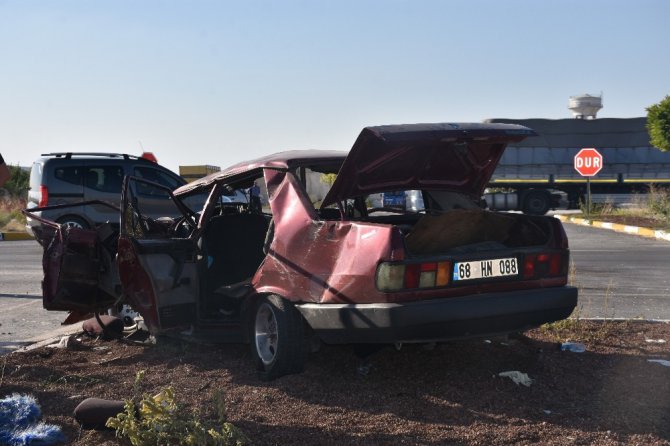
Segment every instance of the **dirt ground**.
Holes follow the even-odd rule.
[[[0,387],[4,396],[15,392],[33,394],[41,405],[46,421],[60,425],[73,445],[103,445],[126,444],[108,430],[82,430],[71,415],[74,408],[87,397],[128,399],[174,386],[178,399],[206,416],[213,391],[224,390],[229,418],[257,445],[461,445],[554,444],[559,445],[670,444],[670,368],[650,359],[670,360],[670,323],[573,321],[530,331],[520,338],[460,341],[433,345],[405,345],[399,350],[389,346],[370,357],[371,368],[366,376],[359,372],[360,361],[349,346],[325,346],[309,356],[305,372],[269,382],[259,381],[251,363],[248,345],[201,345],[160,338],[156,345],[144,346],[84,337],[79,345],[65,349],[45,347],[2,357]],[[498,375],[506,371],[521,371],[534,380],[528,388]],[[585,353],[562,352],[559,343],[568,339],[585,343]],[[147,373],[138,386],[134,386],[136,372],[143,370]]]

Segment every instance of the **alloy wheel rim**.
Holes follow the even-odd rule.
[[[273,309],[268,303],[263,303],[259,308],[256,316],[254,330],[255,328],[255,340],[256,350],[262,362],[266,365],[270,364],[275,358],[277,351],[278,332],[277,327],[277,320]]]
[[[83,229],[83,227],[80,223],[73,221],[68,221],[64,223],[65,226],[71,228]]]

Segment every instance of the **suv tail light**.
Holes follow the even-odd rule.
[[[555,277],[567,275],[568,265],[568,256],[560,252],[554,252],[552,253],[543,253],[526,255],[524,260],[523,275],[524,279],[528,279],[550,277]]]
[[[38,207],[44,207],[48,205],[48,190],[47,186],[41,185],[40,184],[39,191],[39,198]]]
[[[420,289],[433,288],[447,286],[450,280],[451,263],[447,261],[433,262],[401,264],[397,263],[382,263],[378,266],[376,278],[376,282],[377,288],[381,291],[388,292],[406,289]]]

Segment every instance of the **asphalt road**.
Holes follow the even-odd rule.
[[[49,312],[43,309],[41,289],[42,269],[41,259],[42,255],[42,248],[36,241],[22,241],[0,242],[0,354],[16,348],[36,336],[50,332],[58,328],[67,315],[67,312]]]
[[[572,268],[571,283],[580,288],[579,315],[583,317],[670,319],[670,242],[658,241],[612,231],[566,223],[565,227],[570,241]],[[59,328],[68,313],[62,312],[47,312],[42,308],[41,295],[41,283],[42,275],[41,262],[42,248],[34,241],[0,242],[0,353],[14,348],[27,340]]]
[[[584,317],[602,317],[660,319],[670,320],[670,242],[644,238],[639,236],[619,233],[608,230],[566,223],[564,224],[569,240],[574,273],[571,278],[572,283],[580,289],[579,299],[580,315]]]

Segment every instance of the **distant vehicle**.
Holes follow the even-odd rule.
[[[551,209],[566,206],[571,209],[576,209],[585,202],[587,180],[576,171],[573,164],[574,156],[583,148],[596,148],[604,157],[603,168],[591,181],[591,189],[595,201],[609,201],[616,202],[647,191],[651,185],[670,187],[670,152],[663,152],[651,145],[646,127],[646,118],[561,119],[557,120],[541,119],[491,119],[486,122],[522,125],[534,129],[538,135],[508,145],[487,187],[500,190],[484,196],[490,210],[519,210],[532,215],[542,215]]]
[[[184,180],[176,174],[153,161],[133,155],[110,153],[82,153],[69,152],[44,154],[33,163],[31,170],[27,208],[50,207],[35,215],[64,225],[85,229],[94,227],[109,221],[115,228],[119,226],[119,213],[118,209],[121,199],[121,187],[124,176],[131,175],[164,185],[171,190],[185,184]],[[145,210],[146,214],[158,217],[169,209],[169,195],[162,191],[155,191],[143,185],[137,185],[136,195],[146,197]],[[43,226],[38,220],[29,218],[26,227],[28,233],[35,234]],[[83,201],[95,202],[100,201],[113,205],[109,206],[96,203],[75,207],[58,207]]]
[[[45,309],[100,311],[122,298],[141,314],[151,332],[184,335],[220,342],[246,342],[263,380],[302,371],[309,343],[388,343],[425,342],[517,332],[568,317],[577,304],[577,288],[567,286],[569,258],[568,241],[560,221],[554,218],[490,212],[480,207],[481,195],[506,144],[534,134],[523,126],[496,124],[418,124],[364,128],[349,153],[336,151],[288,151],[241,163],[173,190],[154,184],[171,197],[179,217],[154,219],[142,213],[141,178],[125,177],[119,234],[106,227],[84,230],[51,224],[57,235],[41,242],[45,248],[43,300]],[[425,209],[418,211],[375,206],[371,196],[398,190],[421,191]],[[224,203],[218,197],[230,191],[247,189],[257,183],[264,204],[261,209]],[[309,187],[324,176],[338,174],[326,195]]]
[[[394,191],[384,192],[382,197],[383,203],[383,207],[395,208],[404,210],[406,207],[406,195],[404,190],[399,191]]]
[[[222,194],[221,199],[223,203],[238,204],[249,204],[249,197],[245,191],[237,189],[238,190],[226,191]]]

